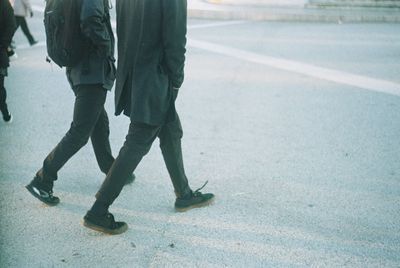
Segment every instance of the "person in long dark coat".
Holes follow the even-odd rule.
[[[74,66],[66,69],[67,76],[75,95],[75,101],[73,119],[69,130],[63,138],[44,160],[43,165],[34,178],[26,187],[32,195],[48,205],[55,205],[59,203],[59,198],[53,195],[53,189],[54,183],[57,179],[57,173],[70,158],[77,152],[91,139],[97,162],[102,172],[107,174],[114,160],[110,147],[109,136],[109,123],[107,113],[104,107],[107,93],[113,86],[115,78],[114,53],[114,37],[111,25],[109,11],[109,0],[84,0],[82,4],[80,18],[81,30],[89,44],[83,58]],[[125,182],[132,182],[134,175],[130,174],[125,177]]]
[[[123,222],[116,222],[108,209],[120,193],[124,184],[122,178],[133,172],[141,160],[148,152],[154,140],[158,137],[160,141],[160,146],[176,195],[175,208],[179,211],[185,211],[194,207],[204,206],[210,203],[215,196],[211,193],[203,194],[197,190],[193,192],[190,187],[184,170],[181,144],[182,128],[174,103],[184,79],[184,72],[187,20],[187,0],[116,0],[118,48],[118,60],[115,99],[116,115],[123,113],[130,117],[131,122],[126,140],[100,189],[97,194],[95,203],[84,217],[84,225],[95,230],[113,234],[123,233],[127,228],[127,224]]]
[[[9,66],[9,59],[7,51],[8,47],[9,47],[16,28],[16,25],[14,17],[14,13],[11,5],[8,0],[0,0],[0,108],[3,118],[4,122],[11,122],[12,118],[7,105],[6,101],[7,97],[7,93],[4,84],[5,77],[7,76],[7,69]]]

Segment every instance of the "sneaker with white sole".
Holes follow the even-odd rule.
[[[53,191],[50,189],[45,189],[48,187],[44,187],[41,183],[37,182],[37,177],[35,177],[27,186],[26,184],[26,189],[35,197],[44,203],[50,206],[54,206],[58,204],[60,201],[59,197],[53,196]]]

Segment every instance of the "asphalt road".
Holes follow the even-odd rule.
[[[27,46],[27,41],[19,29],[15,37],[19,58],[12,63],[6,83],[14,123],[7,125],[0,121],[0,267],[311,267],[400,267],[400,259],[400,28],[395,24],[326,24],[210,21],[190,20],[186,76],[177,104],[184,130],[183,148],[186,168],[192,188],[200,187],[206,179],[210,181],[205,190],[215,193],[217,198],[212,206],[181,214],[173,211],[174,195],[157,142],[136,170],[137,180],[125,189],[111,208],[116,217],[129,223],[129,231],[119,236],[106,236],[84,228],[80,222],[105,176],[98,169],[90,143],[84,148],[61,170],[54,191],[62,199],[58,207],[46,207],[30,196],[24,187],[32,178],[45,157],[68,129],[72,114],[73,96],[62,70],[45,62],[45,49],[41,14],[37,12],[28,22],[34,36],[42,42],[33,47]],[[116,155],[123,142],[130,122],[126,117],[114,117],[113,91],[105,104],[110,117],[112,149]],[[43,1],[32,1],[39,6]]]

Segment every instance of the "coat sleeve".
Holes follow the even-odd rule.
[[[81,19],[81,26],[82,32],[92,43],[99,51],[103,56],[107,56],[110,50],[111,43],[110,42],[111,38],[107,30],[107,26],[105,22],[107,18],[108,14],[108,10],[106,11],[106,7],[103,0],[86,0],[82,2]]]
[[[14,13],[10,3],[7,1],[5,1],[4,10],[1,10],[1,14],[5,16],[1,19],[4,21],[4,29],[3,27],[4,32],[1,33],[0,38],[0,47],[3,48],[7,48],[10,44],[16,28],[15,18],[14,17]]]
[[[168,71],[169,77],[173,88],[180,88],[184,79],[184,70],[186,46],[187,18],[187,0],[163,0],[163,36],[164,58],[164,63]]]

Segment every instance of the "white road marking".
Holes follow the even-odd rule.
[[[275,68],[325,80],[369,90],[379,92],[400,96],[400,84],[384,80],[372,78],[366,76],[358,75],[326,68],[316,66],[300,62],[267,56],[259,54],[212,43],[198,40],[191,39],[187,41],[189,46],[205,50],[211,52],[235,58],[246,61],[264,65]]]

